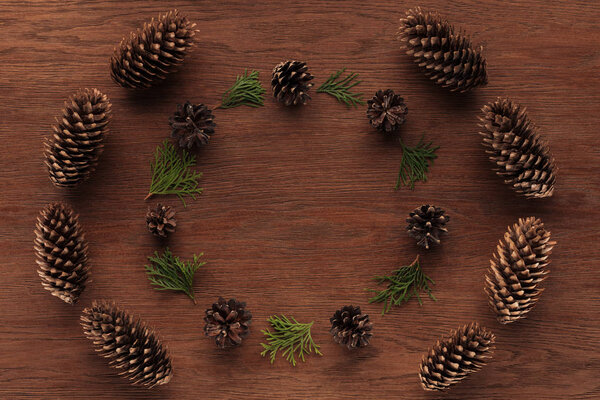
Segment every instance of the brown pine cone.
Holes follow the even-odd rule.
[[[94,301],[91,307],[83,310],[80,320],[84,334],[88,339],[92,340],[98,355],[109,359],[109,366],[118,370],[119,374],[129,379],[132,385],[150,387],[168,383],[172,377],[171,359],[155,333],[142,322],[120,309],[110,302],[100,302]]]
[[[335,342],[345,346],[349,349],[353,349],[367,346],[372,335],[372,323],[370,322],[368,314],[362,314],[359,306],[355,307],[351,306],[345,306],[335,312],[333,316],[330,320],[332,327],[330,331]]]
[[[214,117],[212,111],[203,104],[194,105],[187,101],[186,103],[177,105],[177,110],[169,120],[172,131],[171,136],[176,139],[180,147],[190,149],[195,146],[199,148],[203,145],[208,144],[210,137],[214,132],[215,124],[213,121]]]
[[[189,21],[185,16],[181,16],[176,9],[160,16],[155,21],[154,17],[150,22],[145,22],[143,28],[131,33],[128,38],[123,38],[118,48],[115,48],[114,54],[110,60],[111,77],[119,85],[126,88],[144,88],[149,87],[161,80],[165,79],[167,74],[174,71],[183,61],[185,56],[193,45],[196,32],[196,24]]]
[[[413,10],[408,10],[405,17],[400,20],[399,37],[404,42],[407,54],[412,56],[422,71],[434,82],[453,91],[465,92],[473,88],[487,84],[486,61],[482,54],[483,46],[474,47],[471,43],[469,38],[461,31],[457,31],[443,18],[436,13],[427,12],[418,7]]]
[[[479,370],[485,364],[485,360],[491,356],[491,350],[495,340],[495,335],[488,330],[479,326],[477,322],[473,322],[451,332],[450,336],[438,341],[422,359],[419,373],[421,384],[424,390],[433,391],[445,390],[464,379],[470,374]]]
[[[483,137],[483,143],[489,156],[490,161],[496,166],[495,170],[498,175],[518,193],[528,198],[540,198],[553,196],[557,168],[546,143],[543,142],[538,133],[537,129],[528,117],[524,107],[505,98],[499,98],[495,101],[488,103],[482,109],[484,116],[480,117],[482,130],[480,133]]]
[[[440,235],[447,232],[445,225],[449,220],[449,216],[445,215],[445,211],[441,208],[430,205],[424,205],[411,212],[406,220],[408,224],[406,228],[410,236],[416,238],[419,245],[429,249],[431,244],[440,244]]]
[[[379,90],[372,99],[368,101],[367,115],[370,120],[371,125],[375,128],[385,133],[391,133],[396,131],[405,121],[408,109],[404,101],[403,97],[395,94],[393,90],[388,89],[384,91]]]
[[[499,322],[503,324],[507,324],[524,317],[534,307],[544,289],[537,286],[547,277],[548,272],[546,268],[549,263],[548,258],[556,242],[550,240],[550,232],[545,230],[544,225],[540,220],[533,217],[521,219],[508,230],[500,241],[496,251],[492,258],[490,268],[486,277],[486,293],[488,294],[490,307],[495,313]]]
[[[175,232],[176,226],[175,210],[170,206],[165,206],[159,203],[158,203],[154,209],[148,209],[146,217],[146,221],[149,231],[154,235],[158,237],[165,238],[171,233]]]
[[[50,179],[56,187],[72,187],[88,179],[90,175],[95,169],[103,149],[103,141],[108,132],[108,124],[110,120],[111,104],[106,96],[97,89],[83,89],[71,95],[65,104],[61,117],[57,118],[57,122],[53,127],[53,136],[45,143],[45,163],[48,168]]]
[[[304,105],[312,98],[306,93],[314,85],[310,82],[314,77],[308,72],[308,68],[305,62],[287,60],[280,63],[273,68],[272,81],[272,91],[277,101],[282,103],[287,106],[300,104]]]
[[[80,295],[85,288],[89,273],[87,250],[88,246],[84,233],[79,224],[78,217],[70,207],[62,203],[52,203],[40,212],[35,231],[35,240],[36,262],[38,266],[38,274],[41,278],[42,286],[53,295],[70,304],[76,303]]]
[[[206,336],[215,337],[215,341],[218,347],[222,348],[240,345],[244,337],[248,335],[249,331],[249,327],[252,317],[251,313],[245,309],[246,303],[237,301],[233,298],[228,301],[219,296],[218,302],[213,304],[212,307],[205,311],[206,315],[204,319],[206,323],[204,330]]]

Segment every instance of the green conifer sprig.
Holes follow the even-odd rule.
[[[186,207],[184,196],[189,196],[193,199],[204,191],[199,185],[198,180],[202,177],[202,173],[192,169],[196,162],[195,156],[183,149],[180,156],[175,147],[166,139],[162,145],[157,147],[153,163],[151,162],[152,179],[149,192],[145,199],[148,199],[155,195],[162,195],[173,194],[177,195]]]
[[[383,302],[385,303],[382,311],[382,315],[389,311],[393,305],[397,306],[407,301],[415,295],[420,305],[423,305],[419,293],[425,291],[433,301],[438,301],[432,293],[429,284],[435,284],[433,280],[423,273],[419,263],[419,255],[409,266],[403,266],[393,272],[388,276],[377,276],[373,279],[379,283],[388,283],[387,289],[382,290],[366,289],[371,292],[376,294],[369,299],[369,303],[378,303]]]
[[[258,78],[259,72],[253,70],[249,75],[246,68],[243,75],[238,75],[234,84],[230,89],[225,92],[222,98],[221,104],[214,108],[228,109],[244,105],[252,107],[259,107],[264,105],[264,95],[266,91],[262,86]]]
[[[356,107],[359,105],[363,105],[366,103],[362,98],[362,93],[354,93],[349,90],[362,82],[357,80],[359,73],[350,73],[345,78],[338,80],[342,74],[346,71],[346,67],[334,73],[317,89],[317,93],[326,93],[336,98],[340,102],[345,103],[348,107],[352,106]]]
[[[299,323],[292,317],[288,318],[284,315],[279,316],[270,316],[267,321],[272,325],[273,331],[268,329],[260,331],[267,337],[267,344],[261,343],[264,349],[261,354],[264,358],[269,352],[271,365],[273,363],[278,351],[281,350],[284,357],[294,366],[296,366],[296,352],[300,360],[305,361],[305,356],[313,352],[318,355],[323,355],[319,350],[320,346],[315,344],[311,335],[311,328],[314,322],[306,323]]]
[[[416,182],[419,181],[426,182],[430,165],[437,156],[435,152],[440,146],[433,146],[432,142],[424,143],[422,137],[417,145],[413,147],[406,146],[402,141],[401,144],[403,152],[397,182],[395,187],[396,191],[401,186],[408,186],[412,191]]]
[[[193,280],[195,272],[206,263],[200,261],[200,257],[204,254],[197,255],[193,254],[193,260],[186,262],[180,260],[179,257],[173,255],[168,247],[167,247],[161,256],[157,250],[152,257],[148,257],[150,264],[145,266],[146,272],[152,285],[157,286],[155,290],[165,290],[182,291],[196,303],[193,291]]]

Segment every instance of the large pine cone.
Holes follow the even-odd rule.
[[[57,187],[72,187],[89,178],[90,174],[95,170],[99,157],[103,150],[103,141],[108,132],[108,125],[110,118],[111,104],[106,96],[97,89],[83,89],[72,95],[65,104],[62,115],[53,127],[54,132],[52,138],[47,141],[45,147],[45,163],[48,168],[50,179]]]
[[[187,101],[184,105],[178,104],[176,113],[170,118],[169,123],[172,129],[172,137],[176,139],[180,147],[190,149],[195,146],[200,147],[208,143],[211,136],[215,130],[214,116],[211,110],[203,104],[194,105]]]
[[[486,61],[482,54],[483,46],[475,47],[471,44],[470,39],[460,32],[456,32],[453,26],[436,13],[427,12],[418,7],[406,12],[406,16],[400,20],[399,37],[404,42],[407,49],[407,54],[413,56],[414,60],[427,76],[437,84],[455,91],[465,92],[475,87],[487,84]]]
[[[118,370],[120,375],[129,378],[131,384],[140,386],[151,387],[168,383],[172,376],[171,359],[154,332],[143,323],[117,307],[113,303],[93,301],[91,308],[84,309],[80,318],[84,333],[87,338],[93,341],[95,348],[99,355],[109,359],[109,366]]]
[[[449,216],[445,215],[445,211],[441,208],[430,205],[424,205],[411,212],[406,220],[408,224],[406,228],[410,236],[414,237],[417,241],[419,245],[429,249],[431,244],[440,244],[440,235],[447,232],[446,224],[449,220]]]
[[[142,29],[130,33],[129,37],[123,39],[110,60],[111,76],[116,83],[125,88],[146,88],[165,78],[167,74],[174,71],[183,61],[189,49],[193,44],[196,31],[196,24],[189,21],[185,16],[181,16],[176,9],[145,23]]]
[[[402,97],[395,94],[393,90],[388,89],[384,91],[382,90],[377,91],[375,95],[368,103],[367,115],[370,120],[371,125],[375,128],[385,133],[391,133],[396,131],[398,127],[404,123],[407,115],[408,109]]]
[[[38,274],[41,278],[42,286],[53,295],[70,304],[76,303],[85,287],[89,272],[87,252],[88,245],[79,223],[78,217],[70,207],[61,203],[52,203],[40,212],[36,225],[34,247],[36,254],[36,262],[38,266]]]
[[[218,347],[223,348],[241,344],[244,337],[248,335],[249,331],[249,327],[252,317],[251,313],[245,309],[246,303],[231,299],[227,302],[224,298],[220,297],[217,303],[213,303],[212,308],[207,309],[204,320],[206,324],[204,329],[206,336],[215,337],[215,341]]]
[[[549,263],[548,258],[555,243],[550,240],[550,233],[544,229],[544,225],[540,220],[533,217],[519,219],[518,223],[509,228],[500,242],[494,255],[486,279],[486,291],[489,297],[489,305],[495,313],[499,322],[505,324],[513,322],[525,316],[537,302],[543,290],[537,286],[545,279],[548,272],[546,267]]]
[[[528,198],[540,198],[552,196],[554,190],[556,167],[547,145],[540,138],[534,125],[528,117],[524,107],[505,98],[498,98],[497,100],[485,105],[482,109],[484,116],[480,117],[482,130],[480,133],[483,137],[483,144],[486,148],[491,162],[495,164],[497,174],[518,193]]]
[[[485,359],[490,357],[492,346],[495,341],[495,335],[488,330],[479,326],[475,321],[456,330],[451,332],[450,336],[438,341],[422,359],[419,375],[422,387],[426,390],[433,391],[444,390],[464,379],[471,373],[479,370],[485,363]]]
[[[345,346],[349,349],[359,348],[367,346],[372,335],[372,323],[370,322],[368,314],[362,314],[360,307],[355,307],[351,306],[345,306],[335,312],[333,316],[330,320],[332,327],[330,331],[335,342]]]
[[[314,85],[310,82],[314,77],[308,72],[308,68],[305,62],[287,60],[280,63],[273,68],[272,79],[272,90],[274,95],[277,100],[287,106],[300,104],[304,105],[312,98],[306,93]]]
[[[148,229],[152,234],[158,237],[165,238],[171,233],[175,232],[176,226],[175,210],[170,206],[166,206],[158,203],[154,209],[148,209],[146,216],[146,221]]]

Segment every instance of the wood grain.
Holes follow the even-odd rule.
[[[422,1],[422,6],[439,10],[485,45],[489,66],[490,85],[467,95],[448,94],[420,75],[394,39],[398,17],[414,3],[391,1],[172,1],[25,1],[0,0],[0,129],[2,140],[0,184],[0,274],[4,284],[0,294],[0,399],[341,399],[438,398],[421,390],[416,373],[421,356],[436,339],[461,324],[476,320],[497,333],[497,348],[490,364],[442,398],[483,398],[600,399],[600,294],[600,236],[599,111],[600,97],[600,7],[596,1]],[[208,264],[198,275],[195,287],[198,303],[195,307],[185,295],[154,292],[144,274],[145,260],[159,245],[144,226],[150,155],[169,132],[167,122],[177,103],[188,100],[213,104],[245,67],[257,69],[266,85],[273,65],[289,57],[307,61],[318,85],[333,71],[344,66],[361,74],[361,89],[368,94],[389,87],[404,95],[410,111],[401,135],[410,145],[423,135],[441,146],[428,182],[410,190],[393,191],[401,147],[372,133],[362,109],[347,109],[329,96],[315,93],[308,107],[287,110],[268,98],[265,107],[216,111],[217,133],[209,146],[197,154],[205,193],[185,209],[176,198],[161,199],[178,208],[180,225],[168,245],[183,258],[202,251]],[[554,198],[538,201],[521,200],[492,173],[479,140],[476,115],[482,104],[504,94],[524,104],[550,144],[560,170]],[[492,251],[508,225],[529,214],[541,217],[557,242],[542,300],[527,319],[506,327],[498,324],[487,306],[482,284]],[[174,360],[175,376],[170,384],[149,392],[128,386],[94,354],[78,323],[80,311],[98,297],[112,299],[149,322],[167,343]],[[110,95],[114,112],[110,134],[99,168],[89,183],[70,193],[53,188],[42,163],[42,144],[66,97],[81,87],[96,87]],[[109,78],[108,59],[121,37],[168,7],[177,7],[200,25],[199,44],[179,72],[158,87],[135,94],[115,86]],[[67,306],[43,290],[36,275],[32,246],[35,217],[44,204],[62,198],[79,212],[90,243],[93,281],[76,307]],[[422,308],[414,301],[382,317],[379,305],[369,305],[364,288],[373,286],[369,278],[411,261],[419,250],[404,229],[406,213],[425,202],[442,206],[452,218],[442,246],[421,256],[424,269],[435,279],[437,302],[426,300]],[[279,358],[273,366],[258,355],[267,317],[275,312],[292,315],[302,321],[314,320],[314,337],[324,353],[293,369]],[[220,295],[245,299],[254,316],[252,331],[243,347],[221,352],[202,334],[204,310]],[[357,304],[372,315],[375,336],[370,347],[353,353],[333,343],[328,331],[330,317],[340,305]]]

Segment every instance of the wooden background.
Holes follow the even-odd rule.
[[[465,95],[447,93],[420,75],[394,39],[398,18],[413,2],[384,1],[220,2],[198,1],[0,1],[0,129],[3,149],[0,159],[0,276],[0,399],[386,399],[481,398],[600,399],[600,356],[599,187],[600,7],[596,1],[425,1],[420,4],[440,11],[484,45],[489,67],[489,86]],[[146,231],[144,215],[151,202],[143,202],[149,186],[149,161],[156,146],[169,135],[167,120],[178,102],[190,101],[214,104],[244,68],[258,69],[266,87],[273,65],[289,57],[307,61],[318,86],[335,70],[344,67],[362,74],[361,90],[370,95],[378,89],[392,88],[405,97],[410,113],[400,135],[411,145],[422,135],[441,146],[428,182],[410,190],[393,191],[401,154],[400,146],[372,132],[362,107],[351,110],[313,89],[313,100],[306,108],[283,108],[268,97],[262,109],[216,110],[217,132],[209,146],[198,153],[204,195],[184,208],[174,196],[159,199],[178,208],[179,226],[167,245],[184,259],[203,251],[207,265],[196,276],[197,307],[185,295],[153,291],[144,273],[145,258],[161,245]],[[554,198],[537,201],[521,200],[493,174],[480,143],[476,117],[482,104],[506,94],[525,105],[550,144],[560,170]],[[527,319],[506,327],[497,323],[488,308],[482,285],[491,254],[509,224],[530,214],[542,218],[557,242],[543,298]],[[173,355],[175,374],[170,384],[151,391],[130,387],[96,356],[77,323],[82,308],[99,298],[113,299],[155,327]],[[110,135],[98,170],[89,182],[71,193],[53,188],[42,163],[42,144],[65,99],[80,87],[97,87],[109,95],[114,109]],[[127,92],[109,80],[108,58],[123,35],[168,8],[177,7],[199,24],[199,43],[180,71],[158,87],[138,93]],[[42,290],[36,273],[32,246],[35,216],[48,202],[63,199],[78,211],[90,243],[93,281],[76,306],[70,307]],[[498,338],[493,360],[484,369],[443,396],[423,392],[416,377],[421,356],[442,334],[474,319],[493,330]],[[411,302],[382,317],[379,305],[368,305],[365,287],[374,287],[371,277],[412,261],[419,252],[423,268],[437,282],[434,292],[439,301]],[[267,316],[278,312],[293,315],[301,321],[314,321],[313,336],[325,354],[293,368],[280,358],[273,366],[259,355]],[[245,300],[254,316],[251,334],[239,349],[221,351],[202,333],[204,310],[221,295]],[[332,313],[345,304],[359,304],[375,322],[372,346],[352,353],[332,342],[328,329]],[[452,218],[441,246],[425,254],[405,232],[405,215],[424,202],[444,207]]]

